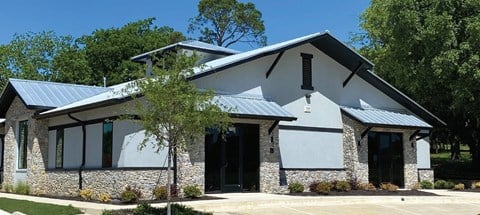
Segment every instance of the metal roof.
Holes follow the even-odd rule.
[[[4,117],[7,110],[16,95],[20,96],[19,97],[26,106],[31,109],[50,109],[65,105],[82,99],[87,98],[107,90],[106,88],[100,87],[81,85],[59,83],[40,81],[16,79],[10,79],[0,98],[0,117]]]
[[[274,102],[257,95],[219,93],[214,96],[214,101],[218,103],[221,108],[226,111],[230,109],[230,114],[235,117],[272,119],[289,120],[295,120],[296,118],[290,113]],[[38,118],[44,118],[69,113],[87,110],[99,107],[117,104],[129,99],[131,94],[135,92],[135,88],[128,86],[133,82],[129,82],[109,87],[107,91],[91,97],[60,107],[40,113]]]
[[[418,118],[415,116],[409,114],[393,112],[385,110],[373,109],[364,109],[348,107],[341,107],[341,110],[346,114],[358,121],[367,126],[395,127],[407,127],[427,129],[431,129],[432,127],[431,125]]]
[[[189,79],[196,79],[237,65],[263,57],[279,53],[286,50],[305,44],[310,43],[317,48],[350,70],[355,70],[359,63],[363,63],[366,69],[372,68],[374,64],[369,61],[344,44],[327,32],[320,32],[297,38],[279,43],[267,46],[249,51],[225,57],[208,62],[194,70],[195,74]]]
[[[230,114],[235,117],[254,118],[276,119],[292,121],[292,120],[296,120],[296,117],[284,109],[279,105],[272,101],[256,95],[238,94],[217,94],[213,99],[220,104],[219,106],[225,111],[229,111]]]
[[[140,61],[144,61],[144,59],[155,53],[173,49],[177,47],[190,49],[197,50],[201,51],[227,55],[237,54],[241,52],[236,50],[235,50],[203,42],[194,40],[186,40],[188,41],[184,41],[176,43],[157,49],[148,52],[132,57],[131,56],[131,60],[139,62]]]

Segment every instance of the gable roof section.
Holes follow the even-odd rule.
[[[14,79],[10,79],[0,98],[0,117],[4,117],[11,103],[17,94],[27,108],[44,110],[56,108],[79,100],[90,97],[99,93],[106,91],[106,88],[100,87],[81,85],[59,83],[40,81]]]
[[[407,96],[385,81],[372,72],[374,64],[334,37],[328,32],[317,33],[279,43],[242,53],[225,57],[205,63],[205,65],[194,70],[195,74],[188,80],[193,80],[216,73],[241,64],[263,57],[277,54],[289,49],[294,48],[307,43],[311,44],[346,68],[353,72],[366,81],[423,119],[433,125],[440,126],[444,126],[447,124]]]
[[[412,115],[400,113],[393,112],[384,110],[372,109],[365,109],[346,107],[341,107],[342,112],[365,125],[366,126],[371,126],[394,127],[405,127],[423,129],[431,129],[432,126],[425,122]]]
[[[156,53],[171,50],[177,48],[183,48],[193,50],[210,53],[216,54],[227,55],[237,54],[240,53],[239,51],[207,43],[199,41],[193,40],[186,40],[188,41],[184,41],[176,43],[157,49],[138,55],[130,58],[132,59],[130,60],[137,62],[144,62],[146,58],[147,58],[151,55]]]
[[[348,69],[352,71],[356,70],[356,69],[361,62],[364,66],[364,69],[368,69],[373,68],[373,64],[365,58],[354,51],[327,32],[322,33],[317,33],[271,45],[245,52],[229,56],[208,62],[204,66],[194,69],[195,74],[189,79],[192,80],[197,79],[235,66],[241,64],[263,57],[273,55],[295,47],[309,43],[317,48],[335,60]]]

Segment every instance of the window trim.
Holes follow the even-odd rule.
[[[56,130],[56,135],[55,152],[55,169],[63,169],[64,161],[64,149],[65,145],[64,130],[63,128]],[[58,165],[58,158],[59,158],[57,153],[58,153],[59,142],[60,138],[62,140],[61,144],[61,163],[62,164]],[[62,135],[59,135],[60,134]]]
[[[301,89],[306,90],[314,90],[314,88],[312,84],[312,62],[313,54],[301,53],[300,54],[302,58],[302,82]],[[308,65],[305,64],[308,63]]]
[[[113,166],[113,122],[111,121],[104,121],[102,125],[102,168],[112,168]],[[107,133],[111,136],[110,139],[109,147],[110,155],[109,153],[110,159],[108,160],[106,160],[106,144],[108,144],[106,140],[107,137],[106,136]],[[105,128],[106,125],[110,125],[111,127],[111,131],[109,132],[106,133]]]
[[[18,121],[18,135],[17,142],[18,140],[17,147],[17,170],[26,170],[28,167],[27,163],[28,163],[27,155],[28,153],[28,120],[20,120],[22,121]],[[24,132],[23,137],[23,142],[22,143],[22,132]],[[23,150],[21,149],[21,145],[22,145],[24,144]],[[20,160],[22,160],[22,163],[20,163]],[[27,127],[22,127],[25,126]]]

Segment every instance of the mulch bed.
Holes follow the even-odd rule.
[[[62,196],[38,195],[40,196],[38,197],[42,197],[55,199],[70,200],[88,202],[105,204],[122,205],[136,205],[140,203],[165,203],[168,201],[164,200],[140,200],[137,202],[133,202],[127,203],[117,199],[112,199],[112,201],[110,202],[101,202],[97,200],[93,200],[87,201],[80,197]],[[224,199],[222,198],[211,196],[205,195],[198,198],[186,198],[172,197],[172,201],[170,202],[177,202],[175,203],[184,202],[194,201],[205,200],[215,200]]]
[[[332,191],[327,195],[319,194],[315,192],[314,192],[291,193],[286,195],[301,196],[439,196],[437,195],[432,193],[420,191],[418,190],[398,190],[394,192],[384,190],[368,191],[364,190],[350,190],[352,191],[344,192]]]

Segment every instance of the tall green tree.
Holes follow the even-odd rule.
[[[52,31],[44,31],[39,33],[27,32],[29,33],[15,35],[12,41],[5,45],[0,46],[0,68],[1,72],[0,77],[0,87],[4,87],[10,77],[36,80],[53,81],[60,81],[62,74],[60,69],[55,63],[61,53],[71,49],[75,49],[75,40],[70,36],[58,36]],[[75,61],[77,60],[76,56],[70,60]]]
[[[183,34],[169,27],[159,27],[153,24],[156,18],[149,18],[126,24],[120,28],[101,29],[95,30],[92,34],[81,37],[78,41],[80,45],[84,47],[86,59],[90,68],[91,76],[91,84],[98,85],[102,85],[103,81],[103,77],[107,77],[107,84],[111,85],[143,77],[144,73],[139,68],[143,66],[133,62],[129,59],[136,55],[156,49],[179,41],[186,40]]]
[[[168,148],[168,165],[167,176],[168,180],[167,189],[168,211],[170,211],[171,160],[175,152],[180,152],[185,150],[194,139],[200,135],[204,135],[205,128],[214,127],[224,130],[231,120],[228,115],[214,99],[214,91],[201,91],[192,83],[185,79],[193,74],[192,68],[196,61],[195,57],[187,57],[180,55],[173,54],[165,59],[165,64],[154,68],[153,71],[154,76],[141,79],[135,82],[131,89],[135,89],[133,96],[136,100],[136,110],[140,117],[140,124],[145,130],[146,137],[142,144],[144,148],[147,141],[156,140],[155,145],[158,149]],[[136,95],[142,95],[140,98]]]
[[[388,81],[405,92],[448,123],[447,129],[437,129],[434,136],[439,137],[453,143],[457,140],[470,146],[474,167],[480,169],[480,19],[480,1],[476,0],[372,0],[371,5],[361,16],[361,26],[365,33],[357,35],[356,40],[361,47],[360,52],[375,62],[375,72]]]
[[[198,31],[201,35],[200,40],[205,42],[217,44],[219,46],[229,47],[229,46],[238,42],[244,42],[264,46],[266,45],[265,27],[262,18],[261,12],[256,9],[254,3],[242,3],[235,0],[201,0],[198,5],[198,15],[190,20],[189,32],[194,32]]]

